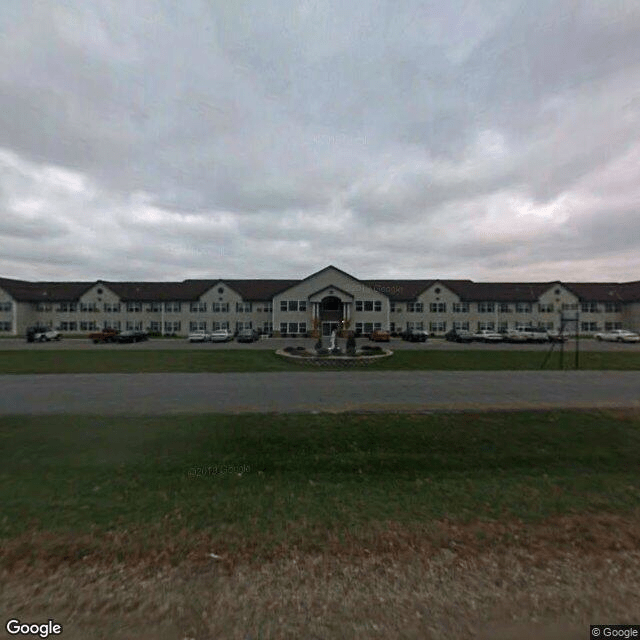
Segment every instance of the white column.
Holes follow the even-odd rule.
[[[15,336],[19,335],[18,334],[18,319],[17,308],[18,304],[16,300],[12,300],[13,321],[12,334]]]

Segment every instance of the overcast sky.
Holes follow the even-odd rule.
[[[318,0],[296,2],[115,0],[6,0],[0,4],[0,276],[39,280],[83,279],[176,280],[195,277],[298,278],[332,264],[358,277],[467,278],[478,280],[640,280],[640,3],[635,0],[467,0],[353,2]]]

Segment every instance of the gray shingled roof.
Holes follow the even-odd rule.
[[[224,283],[247,301],[267,301],[277,294],[308,279],[192,279],[181,282],[116,282],[99,280],[95,282],[32,282],[0,277],[0,286],[18,301],[76,301],[89,289],[97,284],[101,284],[110,289],[124,301],[196,301],[212,287],[219,283]],[[489,301],[534,302],[547,290],[559,283],[584,301],[640,301],[640,281],[624,283],[573,283],[547,282],[543,283],[475,282],[468,280],[421,279],[417,280],[395,279],[360,280],[360,282],[388,296],[392,301],[415,300],[417,296],[437,282],[448,288],[464,301]]]
[[[30,282],[0,278],[0,286],[4,289],[17,301],[33,301],[38,302],[42,301],[65,302],[77,300],[89,289],[96,284],[93,282]]]

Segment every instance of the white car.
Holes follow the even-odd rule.
[[[491,342],[499,342],[503,341],[503,335],[494,331],[490,330],[478,330],[474,335],[474,341]]]
[[[222,329],[224,330],[216,330],[211,333],[209,338],[211,342],[227,342],[233,340],[233,335],[228,330]]]
[[[32,327],[27,332],[27,340],[30,342],[37,342],[60,341],[62,337],[61,333],[56,330],[40,327]]]
[[[193,332],[189,334],[188,339],[190,343],[199,342],[206,342],[210,340],[210,335],[203,331],[196,331],[198,332]]]
[[[600,341],[626,342],[627,343],[636,343],[640,341],[640,335],[631,331],[619,329],[595,334],[596,339]]]

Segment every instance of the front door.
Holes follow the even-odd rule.
[[[322,336],[329,337],[334,330],[339,331],[340,323],[338,322],[328,322],[324,321],[326,322],[322,322]]]

